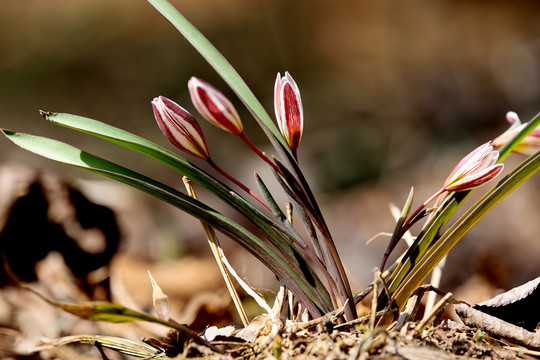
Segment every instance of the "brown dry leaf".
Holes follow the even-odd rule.
[[[475,309],[491,315],[510,323],[523,328],[529,331],[535,331],[540,321],[540,277],[539,277],[522,285],[512,289],[489,300],[474,306]]]
[[[492,335],[498,336],[506,339],[514,343],[525,346],[530,349],[540,350],[540,334],[528,331],[518,326],[511,324],[500,319],[477,310],[464,304],[456,304],[455,309],[457,314],[467,326],[480,328],[486,331]]]
[[[540,322],[540,307],[538,306],[540,299],[540,277],[477,305],[473,308],[463,304],[456,305],[455,310],[458,315],[466,325],[483,329],[493,335],[499,336],[517,344],[523,345],[530,349],[540,350],[540,333],[535,332]]]

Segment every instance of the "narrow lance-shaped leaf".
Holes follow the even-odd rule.
[[[29,352],[38,352],[75,343],[78,343],[94,345],[97,343],[102,347],[114,350],[126,355],[144,359],[169,359],[162,350],[148,345],[135,342],[121,337],[94,335],[83,334],[81,335],[73,335],[45,341],[43,344],[28,349]]]
[[[283,188],[296,201],[300,203],[300,212],[305,209],[311,220],[319,230],[323,236],[325,241],[320,247],[323,257],[323,262],[327,268],[329,273],[337,286],[336,290],[339,296],[340,303],[336,302],[337,298],[334,298],[334,304],[338,307],[345,306],[345,316],[349,321],[356,317],[356,309],[353,302],[353,298],[349,283],[346,276],[344,268],[334,243],[325,222],[317,208],[309,205],[314,204],[307,197],[303,187],[299,184],[291,173],[277,160],[274,160],[282,172],[283,179],[293,186],[290,188],[278,178]]]
[[[307,269],[296,264],[296,268],[291,268],[294,264],[285,260],[258,238],[237,224],[203,204],[178,191],[144,176],[60,142],[40,137],[3,130],[3,132],[11,141],[25,149],[57,161],[98,173],[133,186],[167,202],[210,224],[218,230],[242,245],[278,276],[287,284],[314,316],[324,311],[328,311],[332,308],[325,299],[325,292],[324,288],[317,279],[312,277],[308,279],[312,284],[306,282]]]
[[[278,151],[286,147],[271,119],[258,100],[238,73],[233,67],[203,34],[197,29],[175,8],[167,0],[147,0],[153,6],[181,33],[226,82],[237,95],[258,122]],[[283,146],[277,146],[278,142]]]
[[[116,323],[142,321],[160,324],[174,329],[188,338],[192,339],[198,343],[209,347],[216,351],[221,353],[222,351],[209,343],[192,330],[186,326],[175,322],[166,321],[125,307],[121,305],[107,302],[95,302],[73,303],[67,303],[50,298],[36,291],[30,287],[20,284],[23,288],[37,295],[45,301],[61,310],[76,316],[82,319],[97,321],[103,321]]]
[[[64,126],[96,136],[141,153],[159,161],[191,179],[219,197],[241,213],[261,231],[268,240],[269,238],[283,254],[287,254],[287,260],[297,262],[303,257],[290,246],[290,241],[295,239],[295,234],[280,227],[225,185],[202,170],[171,152],[151,142],[123,130],[95,120],[70,114],[54,113],[42,113],[46,118],[56,124]],[[317,293],[326,298],[323,302],[329,303],[328,293],[320,287]],[[317,286],[321,287],[320,283],[316,281]],[[311,277],[316,276],[312,273]]]
[[[307,255],[316,266],[319,271],[322,272],[324,278],[326,278],[328,284],[327,288],[330,292],[331,297],[334,298],[333,293],[333,289],[338,289],[334,280],[328,272],[326,267],[322,262],[321,258],[309,247],[297,232],[278,206],[261,178],[256,173],[256,180],[261,192],[266,199],[268,199],[269,203],[276,213],[276,217],[280,218],[288,229],[293,233],[297,235],[293,240],[295,246],[301,249],[302,251],[307,253]],[[301,207],[299,207],[299,212],[308,232],[310,231],[309,227],[312,225],[310,221],[303,212]],[[275,174],[277,178],[281,183],[287,191],[287,186],[281,182],[283,181],[276,172]],[[291,195],[290,188],[287,192],[288,195]],[[292,197],[289,199],[294,201]]]
[[[261,127],[265,132],[279,155],[286,159],[302,185],[303,191],[308,197],[316,212],[318,225],[323,225],[327,247],[333,256],[332,262],[337,268],[338,281],[342,287],[344,297],[348,299],[346,310],[347,317],[354,318],[355,309],[352,303],[352,294],[344,271],[334,245],[315,200],[290,150],[279,135],[275,126],[262,106],[236,71],[210,42],[166,0],[148,0],[153,6],[175,26],[231,87],[250,111]]]
[[[405,304],[407,298],[414,290],[429,274],[433,268],[464,235],[484,216],[497,204],[514,190],[521,184],[540,169],[540,151],[534,155],[530,157],[517,168],[509,174],[495,187],[461,217],[425,254],[418,263],[400,284],[395,293],[395,301],[399,304]]]
[[[450,195],[440,207],[436,214],[431,218],[418,235],[412,245],[407,249],[400,262],[396,268],[386,280],[389,293],[393,294],[405,277],[417,263],[420,258],[426,251],[436,237],[442,227],[446,224],[459,208],[471,191],[465,191]],[[380,310],[387,306],[389,300],[386,292],[381,292],[378,302]]]
[[[96,120],[71,114],[42,112],[43,117],[55,124],[63,126],[95,136],[136,151],[160,162],[190,179],[215,195],[243,215],[263,232],[268,238],[277,238],[284,230],[276,225],[273,221],[254,207],[229,187],[205,171],[166,149],[136,135]]]
[[[380,267],[380,271],[383,271],[387,260],[391,252],[396,246],[403,235],[408,230],[403,228],[408,215],[411,209],[414,196],[414,191],[412,186],[408,196],[408,197],[399,217],[397,221],[388,246],[384,254],[383,255],[383,259]]]
[[[417,267],[422,258],[442,227],[446,224],[472,191],[468,190],[455,193],[448,196],[446,200],[437,212],[424,227],[413,244],[407,251],[399,265],[388,278],[388,285],[390,293],[394,293],[401,284],[406,276]],[[527,125],[520,128],[519,134],[514,134],[514,138],[506,143],[499,151],[499,155],[497,161],[501,162],[530,132],[535,130],[540,124],[540,114],[537,114]],[[379,299],[379,303],[382,307],[386,306],[388,299],[383,292]]]

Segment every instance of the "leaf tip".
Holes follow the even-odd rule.
[[[39,110],[40,115],[46,119],[47,120],[51,121],[50,117],[54,115],[56,115],[57,114],[52,112],[41,110]]]

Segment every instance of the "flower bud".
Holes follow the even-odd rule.
[[[235,135],[240,135],[243,131],[243,126],[239,116],[234,106],[221,92],[211,85],[193,76],[188,83],[188,87],[193,104],[202,116],[207,120],[216,126]]]
[[[445,182],[443,188],[447,191],[462,191],[471,189],[479,186],[496,177],[503,170],[504,164],[495,164],[498,158],[499,154],[488,142],[482,145],[469,154],[459,162]]]
[[[299,90],[295,82],[287,71],[283,77],[278,72],[275,84],[274,93],[274,105],[277,122],[280,131],[289,146],[291,150],[297,150],[302,136],[303,128],[303,109]]]
[[[199,124],[191,114],[174,102],[162,96],[155,98],[152,102],[152,106],[157,123],[163,133],[171,143],[181,150],[187,153],[204,160],[208,159],[210,155],[208,149],[207,144]]]
[[[526,126],[526,124],[522,124],[518,116],[515,112],[508,112],[506,116],[507,121],[511,124],[510,128],[505,132],[492,141],[492,145],[496,148],[500,148],[510,141]],[[524,155],[531,155],[540,150],[540,127],[537,127],[522,140],[512,151],[512,152]]]

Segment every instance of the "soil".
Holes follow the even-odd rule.
[[[408,359],[413,360],[446,359],[533,359],[539,357],[540,353],[517,347],[490,336],[480,330],[469,328],[450,321],[430,328],[415,336],[414,331],[415,324],[410,323],[399,332],[388,332],[382,329],[369,331],[359,327],[342,331],[333,327],[330,323],[322,324],[304,330],[300,324],[288,323],[274,337],[270,337],[272,330],[268,328],[269,334],[262,333],[253,343],[226,350],[224,354],[209,353],[207,349],[197,346],[189,346],[184,355],[218,359],[316,359]],[[226,344],[231,347],[231,342],[214,340],[214,344]]]

